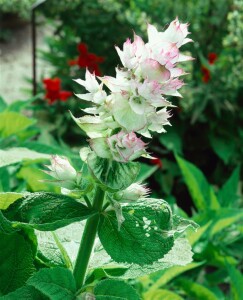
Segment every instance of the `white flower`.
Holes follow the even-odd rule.
[[[102,84],[100,84],[100,86],[95,77],[95,75],[91,74],[87,68],[85,76],[85,81],[81,79],[75,79],[74,81],[83,86],[84,86],[89,93],[83,94],[74,94],[81,99],[88,101],[94,102],[95,104],[99,104],[99,105],[103,104],[107,96],[105,91],[102,88]]]

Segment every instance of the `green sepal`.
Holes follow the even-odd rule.
[[[138,174],[140,170],[140,165],[136,162],[131,162],[123,163],[108,159],[102,158],[97,156],[93,153],[90,153],[87,160],[89,168],[93,176],[96,180],[104,189],[113,191],[117,191],[125,189],[129,186],[135,181]]]

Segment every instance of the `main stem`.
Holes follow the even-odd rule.
[[[93,248],[97,232],[100,216],[101,215],[97,214],[88,219],[86,222],[85,227],[81,241],[76,261],[73,273],[78,289],[84,284],[85,277],[87,270],[90,258]],[[97,186],[96,191],[92,205],[94,210],[100,211],[102,207],[104,198],[104,192],[101,188]]]

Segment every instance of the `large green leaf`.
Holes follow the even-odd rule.
[[[139,300],[140,298],[136,292],[136,290],[131,286],[125,282],[120,280],[108,279],[100,282],[96,285],[94,289],[95,299],[98,300],[113,300],[117,299],[122,300]]]
[[[187,186],[195,205],[199,211],[217,210],[220,206],[212,188],[207,181],[203,173],[195,166],[187,161],[183,159],[176,155],[176,159],[178,163]]]
[[[145,201],[141,201],[132,206],[127,206],[123,207],[123,215],[125,220],[121,225],[120,231],[118,228],[118,224],[115,212],[113,211],[105,212],[102,217],[102,221],[99,227],[99,236],[103,246],[108,253],[115,261],[120,262],[136,263],[140,265],[151,264],[161,258],[173,248],[174,241],[173,234],[169,233],[172,228],[172,218],[171,211],[167,203],[163,200],[151,199]]]
[[[22,236],[18,233],[14,233],[10,235],[0,233],[0,247],[1,251],[0,260],[0,291],[2,294],[6,294],[22,286],[31,275],[34,272],[33,255],[30,243]]]
[[[4,211],[4,214],[7,219],[13,222],[15,226],[28,225],[36,229],[47,231],[56,229],[67,225],[74,222],[83,220],[94,214],[95,212],[91,210],[81,203],[77,202],[77,201],[70,197],[53,193],[34,193],[26,196],[17,200]]]
[[[4,150],[0,150],[0,167],[6,166],[20,162],[24,160],[30,160],[45,159],[49,159],[51,155],[36,152],[28,149],[26,148],[12,148],[10,149]]]
[[[0,113],[0,136],[5,138],[11,135],[20,133],[22,131],[35,123],[35,120],[25,117],[25,116],[15,112],[2,112],[4,113]]]
[[[91,172],[98,182],[107,188],[113,190],[122,190],[126,188],[130,185],[135,181],[140,169],[139,163],[134,162],[122,163],[115,161],[107,159],[102,158],[97,156],[92,152],[88,157],[88,165]]]
[[[59,267],[55,267],[57,268],[42,269],[31,277],[27,282],[28,285],[32,286],[39,291],[48,297],[53,300],[60,300],[64,299],[69,300],[73,300],[77,297],[75,296],[76,292],[76,285],[75,280],[70,270]]]
[[[232,206],[239,199],[239,195],[237,194],[239,182],[240,180],[240,167],[237,167],[233,172],[229,179],[226,182],[221,189],[218,194],[218,198],[222,206]]]
[[[2,297],[0,297],[1,300],[17,300],[15,299],[22,300],[49,300],[49,298],[42,294],[32,286],[24,286]]]

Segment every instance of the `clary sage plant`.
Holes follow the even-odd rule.
[[[169,108],[173,106],[165,96],[181,96],[178,91],[184,84],[180,77],[186,73],[176,64],[193,59],[180,53],[179,47],[191,41],[188,36],[188,24],[181,24],[176,18],[164,32],[160,32],[153,26],[148,23],[148,43],[135,34],[133,43],[129,38],[124,44],[122,49],[115,47],[124,67],[116,69],[116,77],[97,77],[86,70],[85,80],[77,79],[77,83],[85,87],[88,93],[76,95],[81,99],[90,102],[90,107],[82,110],[87,114],[79,118],[72,116],[76,123],[88,136],[89,147],[85,147],[80,150],[80,157],[83,163],[81,170],[77,170],[66,157],[53,156],[50,165],[46,166],[46,172],[53,178],[52,182],[60,186],[62,194],[48,193],[40,193],[30,194],[12,204],[4,213],[5,226],[9,231],[28,226],[40,231],[52,231],[78,221],[86,220],[77,256],[73,261],[68,256],[64,246],[58,246],[65,255],[67,269],[59,268],[42,269],[27,281],[27,285],[31,286],[50,299],[114,299],[139,299],[137,292],[122,279],[134,278],[175,265],[184,265],[191,261],[192,255],[191,248],[185,237],[185,230],[189,227],[195,228],[196,224],[172,213],[170,206],[164,200],[149,198],[149,189],[136,180],[140,170],[140,163],[133,161],[142,156],[153,160],[152,154],[149,150],[149,141],[154,132],[165,133],[164,125],[169,125],[170,112]],[[57,285],[70,291],[69,296],[58,290]],[[60,285],[61,278],[69,278],[69,284],[64,279]],[[46,284],[39,284],[44,277]],[[76,226],[81,232],[81,223]],[[59,292],[61,297],[54,296]]]

